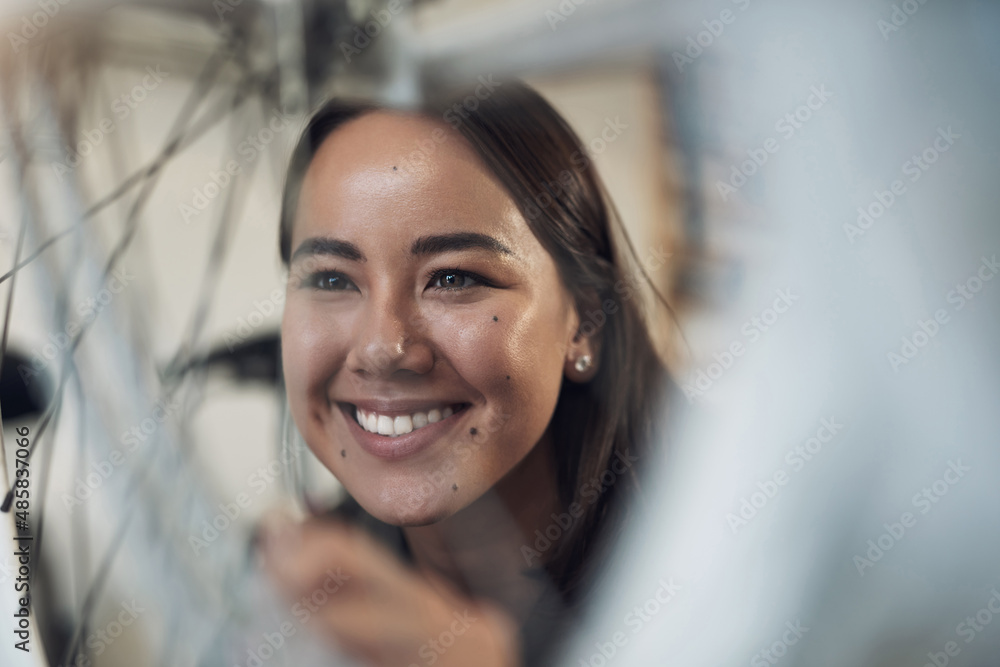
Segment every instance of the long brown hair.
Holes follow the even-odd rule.
[[[629,506],[639,491],[640,469],[648,460],[649,444],[657,437],[658,415],[670,378],[652,343],[641,306],[641,289],[648,276],[629,269],[639,264],[583,144],[561,116],[536,92],[519,81],[492,82],[492,77],[464,95],[431,90],[421,112],[432,119],[440,119],[457,129],[510,193],[537,239],[555,260],[563,283],[575,300],[581,320],[581,334],[596,336],[598,368],[595,378],[583,385],[564,381],[550,426],[555,446],[560,497],[566,509],[576,503],[582,511],[567,528],[561,525],[545,567],[566,603],[578,601],[605,545],[611,544],[627,523]],[[293,151],[283,195],[279,243],[282,260],[288,265],[293,224],[301,184],[314,154],[326,138],[343,123],[380,108],[374,104],[333,99],[314,114]],[[431,139],[426,147],[416,147],[412,159],[417,160],[434,146]]]

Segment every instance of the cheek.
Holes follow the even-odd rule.
[[[314,410],[326,407],[326,385],[334,370],[342,364],[346,353],[340,341],[345,340],[344,332],[339,331],[337,318],[323,317],[317,309],[291,296],[287,302],[282,323],[282,356],[286,389],[293,415],[304,436],[308,427],[304,421]]]
[[[504,424],[502,431],[524,443],[529,448],[538,440],[547,425],[555,406],[561,382],[565,323],[560,318],[563,312],[558,304],[536,299],[511,299],[497,302],[469,312],[438,318],[434,325],[435,346],[447,357],[459,375],[480,394],[489,410],[487,418],[493,425]]]

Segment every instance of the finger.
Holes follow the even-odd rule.
[[[419,647],[432,636],[436,636],[427,620],[433,614],[428,604],[411,604],[416,601],[425,602],[427,598],[390,600],[376,600],[368,597],[337,601],[324,607],[314,622],[314,629],[323,636],[330,638],[342,649],[365,660],[365,664],[395,667],[415,663],[423,665],[424,661],[418,654]]]
[[[379,605],[338,605],[325,612],[318,626],[326,636],[335,638],[339,647],[367,660],[366,664],[393,667],[415,664],[426,664],[429,658],[449,667],[466,667],[473,664],[482,667],[513,667],[519,664],[518,630],[515,621],[499,608],[466,600],[468,604],[461,609],[435,607],[426,614],[410,613],[408,618],[397,609],[386,609]]]
[[[273,522],[265,525],[262,551],[265,566],[277,581],[280,587],[294,598],[309,593],[319,584],[325,583],[332,578],[337,580],[339,585],[351,589],[381,587],[400,574],[404,568],[393,555],[356,528],[332,521],[312,520],[297,524]]]

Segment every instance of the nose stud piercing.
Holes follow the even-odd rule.
[[[590,355],[584,355],[576,360],[575,365],[575,369],[579,372],[583,372],[587,370],[592,364],[592,360]]]

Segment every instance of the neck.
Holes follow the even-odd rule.
[[[547,430],[541,440],[524,459],[488,492],[469,506],[449,518],[431,525],[404,528],[404,533],[418,569],[441,577],[468,595],[489,598],[504,607],[517,618],[523,618],[549,584],[545,577],[532,576],[550,553],[546,552],[539,558],[532,557],[530,566],[522,552],[522,545],[535,549],[535,530],[543,531],[551,521],[551,515],[562,511],[558,495],[555,462],[551,435]]]

